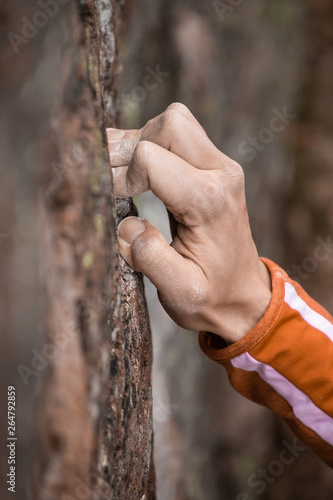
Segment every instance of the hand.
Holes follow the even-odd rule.
[[[150,190],[163,202],[170,214],[170,222],[173,240],[170,245],[161,233],[146,220],[131,216],[121,222],[118,229],[120,253],[130,266],[146,275],[157,288],[161,304],[175,322],[186,329],[209,331],[218,335],[231,343],[239,340],[254,327],[264,314],[270,302],[271,292],[270,276],[267,267],[260,261],[250,230],[244,190],[244,176],[242,168],[216,148],[188,109],[182,104],[176,103],[169,106],[165,112],[150,121],[140,130],[127,130],[107,129],[110,159],[113,170],[116,195],[120,197],[134,196]]]

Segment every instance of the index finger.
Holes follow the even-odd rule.
[[[174,216],[177,221],[187,226],[194,226],[201,218],[201,202],[205,196],[205,187],[210,176],[207,172],[202,180],[202,172],[194,168],[181,158],[169,151],[153,143],[146,141],[142,141],[137,145],[129,165],[125,170],[118,173],[116,169],[114,180],[117,197],[128,197],[138,195],[146,191],[150,190],[164,203],[166,207]]]
[[[114,129],[107,129],[107,133],[109,144],[110,158],[112,166],[123,166],[128,165],[135,148],[139,141],[146,140],[156,144],[172,152],[196,168],[206,170],[223,168],[223,166],[231,160],[220,151],[214,145],[207,136],[204,130],[186,106],[179,103],[174,103],[167,108],[163,113],[149,121],[141,130],[135,130],[121,131]],[[120,133],[121,139],[116,138]]]

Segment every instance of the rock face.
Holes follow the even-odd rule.
[[[106,145],[105,126],[117,126],[119,111],[117,92],[119,72],[117,44],[122,2],[111,0],[89,0],[75,3],[62,0],[34,2],[15,0],[0,7],[6,39],[1,46],[1,120],[1,184],[0,247],[2,264],[0,289],[1,309],[1,387],[5,395],[8,385],[15,385],[17,397],[18,476],[16,487],[18,497],[48,500],[99,499],[154,499],[154,469],[152,457],[152,407],[151,378],[152,346],[142,278],[117,257],[116,222],[136,210],[131,200],[122,200],[117,204],[114,198]],[[2,463],[6,474],[7,463],[6,459]],[[7,499],[7,487],[1,497]]]

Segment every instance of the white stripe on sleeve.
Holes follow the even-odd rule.
[[[237,368],[250,372],[254,371],[290,404],[296,417],[306,426],[311,429],[326,442],[333,446],[333,419],[314,404],[308,396],[301,391],[287,379],[272,367],[265,363],[258,361],[248,353],[245,353],[231,360],[232,365]]]
[[[319,330],[323,333],[333,342],[333,325],[325,318],[311,308],[304,300],[300,298],[292,284],[285,282],[285,301],[292,309],[296,310],[307,323],[311,326]]]

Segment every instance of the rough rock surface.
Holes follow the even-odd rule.
[[[106,145],[105,126],[117,126],[119,111],[117,94],[119,71],[117,44],[122,2],[113,0],[94,0],[54,3],[58,11],[51,16],[41,9],[40,2],[15,0],[2,6],[3,32],[23,36],[22,19],[46,21],[14,51],[9,39],[1,46],[1,74],[7,74],[0,84],[1,102],[2,159],[1,208],[1,234],[7,234],[1,249],[3,266],[0,284],[2,347],[6,347],[8,371],[1,384],[15,384],[20,405],[18,413],[20,472],[17,498],[31,498],[35,500],[154,499],[154,472],[152,454],[151,338],[141,275],[131,270],[123,261],[119,262],[117,252],[116,219],[135,212],[132,200],[122,200],[116,209]]]

